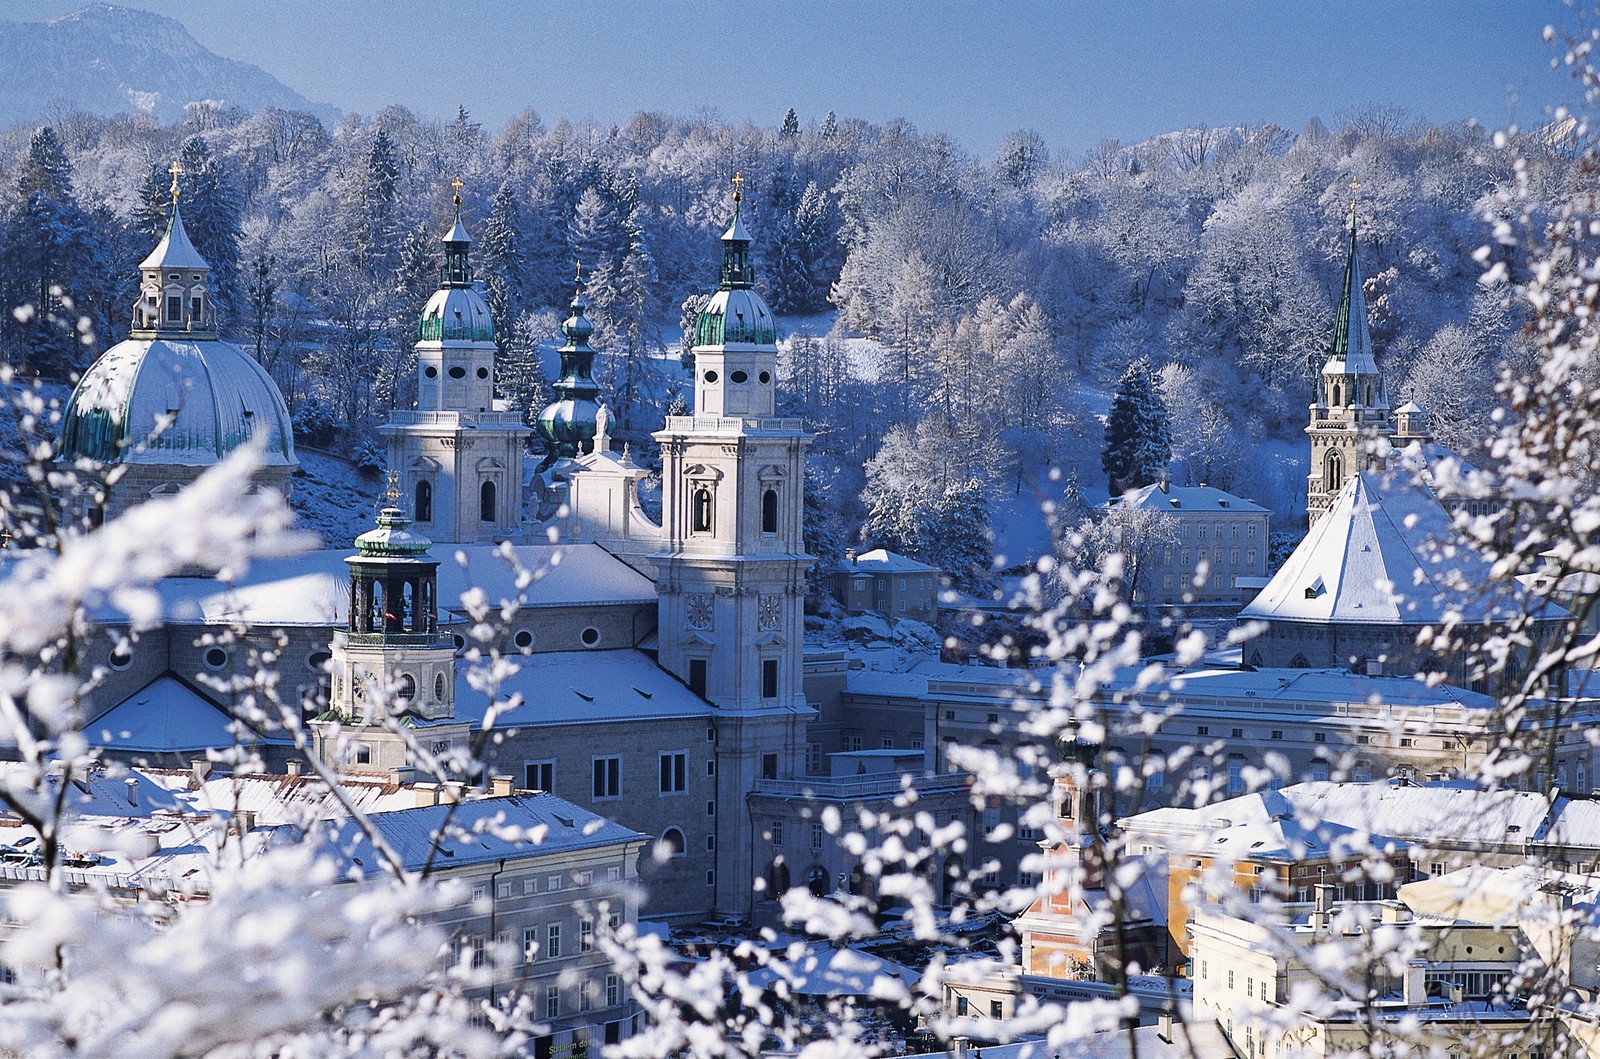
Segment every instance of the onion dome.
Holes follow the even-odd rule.
[[[206,284],[209,266],[186,235],[178,204],[175,174],[172,207],[165,236],[141,265],[141,290],[131,337],[108,350],[86,371],[69,400],[63,418],[59,458],[112,463],[201,467],[219,462],[257,435],[263,436],[267,466],[295,465],[290,417],[279,390],[267,372],[248,353],[215,336]]]
[[[474,281],[468,254],[472,241],[461,219],[461,199],[458,191],[454,197],[455,214],[452,228],[444,236],[445,262],[441,271],[440,287],[427,302],[420,320],[419,339],[423,341],[456,341],[487,342],[495,339],[490,309]]]
[[[355,541],[358,554],[346,560],[352,562],[367,559],[417,559],[427,556],[433,542],[420,532],[408,528],[413,522],[399,507],[389,506],[382,509],[376,519],[376,527],[358,536]]]
[[[580,283],[570,304],[571,314],[561,327],[566,341],[559,351],[561,358],[561,375],[551,386],[557,398],[540,413],[537,426],[546,443],[547,456],[540,465],[542,470],[561,458],[571,458],[592,450],[599,414],[599,387],[591,375],[595,352],[589,344],[594,328],[584,315],[587,308]]]
[[[772,345],[776,344],[776,319],[764,300],[753,288],[754,274],[750,256],[751,240],[740,218],[741,191],[734,192],[734,218],[722,237],[724,256],[719,287],[696,319],[694,346],[724,346],[737,344]]]

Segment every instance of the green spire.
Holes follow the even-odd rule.
[[[540,464],[541,470],[563,457],[572,458],[591,449],[597,429],[599,387],[591,375],[595,352],[589,344],[594,328],[585,315],[588,303],[582,295],[581,268],[570,307],[571,314],[561,327],[566,341],[559,351],[561,358],[561,375],[552,385],[556,399],[541,411],[537,426],[546,443],[546,457]]]
[[[1328,366],[1342,365],[1347,373],[1375,374],[1377,370],[1372,350],[1362,278],[1357,260],[1356,217],[1355,206],[1353,202],[1347,223],[1348,235],[1347,255]]]
[[[444,236],[445,260],[441,280],[441,287],[466,287],[472,285],[473,280],[468,253],[472,241],[461,219],[462,198],[459,192],[464,183],[458,178],[452,181],[454,213],[454,222],[451,230]]]
[[[724,261],[721,271],[720,286],[722,290],[747,289],[753,286],[754,278],[750,257],[751,240],[742,223],[740,212],[743,178],[741,173],[736,172],[732,180],[735,189],[733,194],[734,212],[733,220],[722,236],[724,247]]]

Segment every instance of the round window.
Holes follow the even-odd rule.
[[[595,627],[590,626],[583,629],[580,635],[581,642],[586,646],[591,647],[595,646],[600,642],[600,631]]]
[[[530,630],[524,629],[518,631],[513,638],[515,646],[523,650],[528,650],[534,645],[534,635]]]
[[[704,380],[709,383],[714,383],[718,381],[719,376],[717,372],[713,370],[707,370],[704,375]]]
[[[763,371],[759,373],[758,378],[759,382],[763,384],[768,384],[771,380],[770,372]]]
[[[220,669],[228,663],[228,653],[220,647],[213,647],[205,652],[204,659],[206,665],[212,669]]]
[[[438,377],[438,369],[434,366],[430,365],[424,368],[424,374],[426,378],[432,379]]]
[[[485,367],[479,367],[476,371],[476,377],[481,380],[487,379],[489,375],[488,369]]]
[[[125,641],[116,646],[111,654],[109,659],[111,667],[116,670],[125,670],[131,665],[133,658],[132,645]]]
[[[748,374],[741,370],[737,370],[731,373],[730,378],[733,383],[738,384],[745,383],[748,379]]]
[[[316,651],[309,655],[307,661],[308,666],[313,670],[320,672],[325,671],[328,664],[331,659],[331,654],[326,651]]]
[[[449,377],[453,379],[463,379],[466,375],[466,369],[459,365],[448,368]]]

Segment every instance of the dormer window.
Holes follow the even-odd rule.
[[[170,323],[177,323],[181,321],[182,313],[182,298],[178,295],[169,295],[166,300],[166,321]]]

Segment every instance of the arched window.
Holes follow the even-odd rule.
[[[766,884],[765,891],[762,896],[766,900],[777,900],[790,889],[790,872],[780,856],[770,864],[765,877]]]
[[[819,865],[814,865],[807,874],[807,888],[814,897],[823,897],[828,893],[829,885],[829,878],[826,869]]]
[[[1338,406],[1342,404],[1343,389],[1341,383],[1335,382],[1331,385],[1330,394],[1331,392],[1330,404],[1334,406]]]
[[[415,503],[414,507],[416,520],[420,522],[431,522],[433,517],[432,506],[433,500],[431,483],[426,479],[417,481],[415,492]]]
[[[711,490],[707,487],[701,486],[695,489],[692,496],[691,513],[691,532],[711,532],[713,518]]]
[[[1342,458],[1337,450],[1328,451],[1325,461],[1324,486],[1326,492],[1338,492],[1342,487]]]
[[[409,701],[414,699],[416,694],[416,680],[409,674],[402,674],[400,680],[397,694],[399,698]]]
[[[664,859],[683,856],[686,850],[686,841],[683,833],[678,827],[669,827],[664,831],[658,844],[658,857]]]
[[[495,483],[491,480],[487,480],[482,483],[480,490],[480,521],[487,522],[496,522],[496,498]]]
[[[761,529],[763,533],[774,534],[778,532],[778,497],[776,489],[768,486],[763,492],[762,501],[762,522]]]

